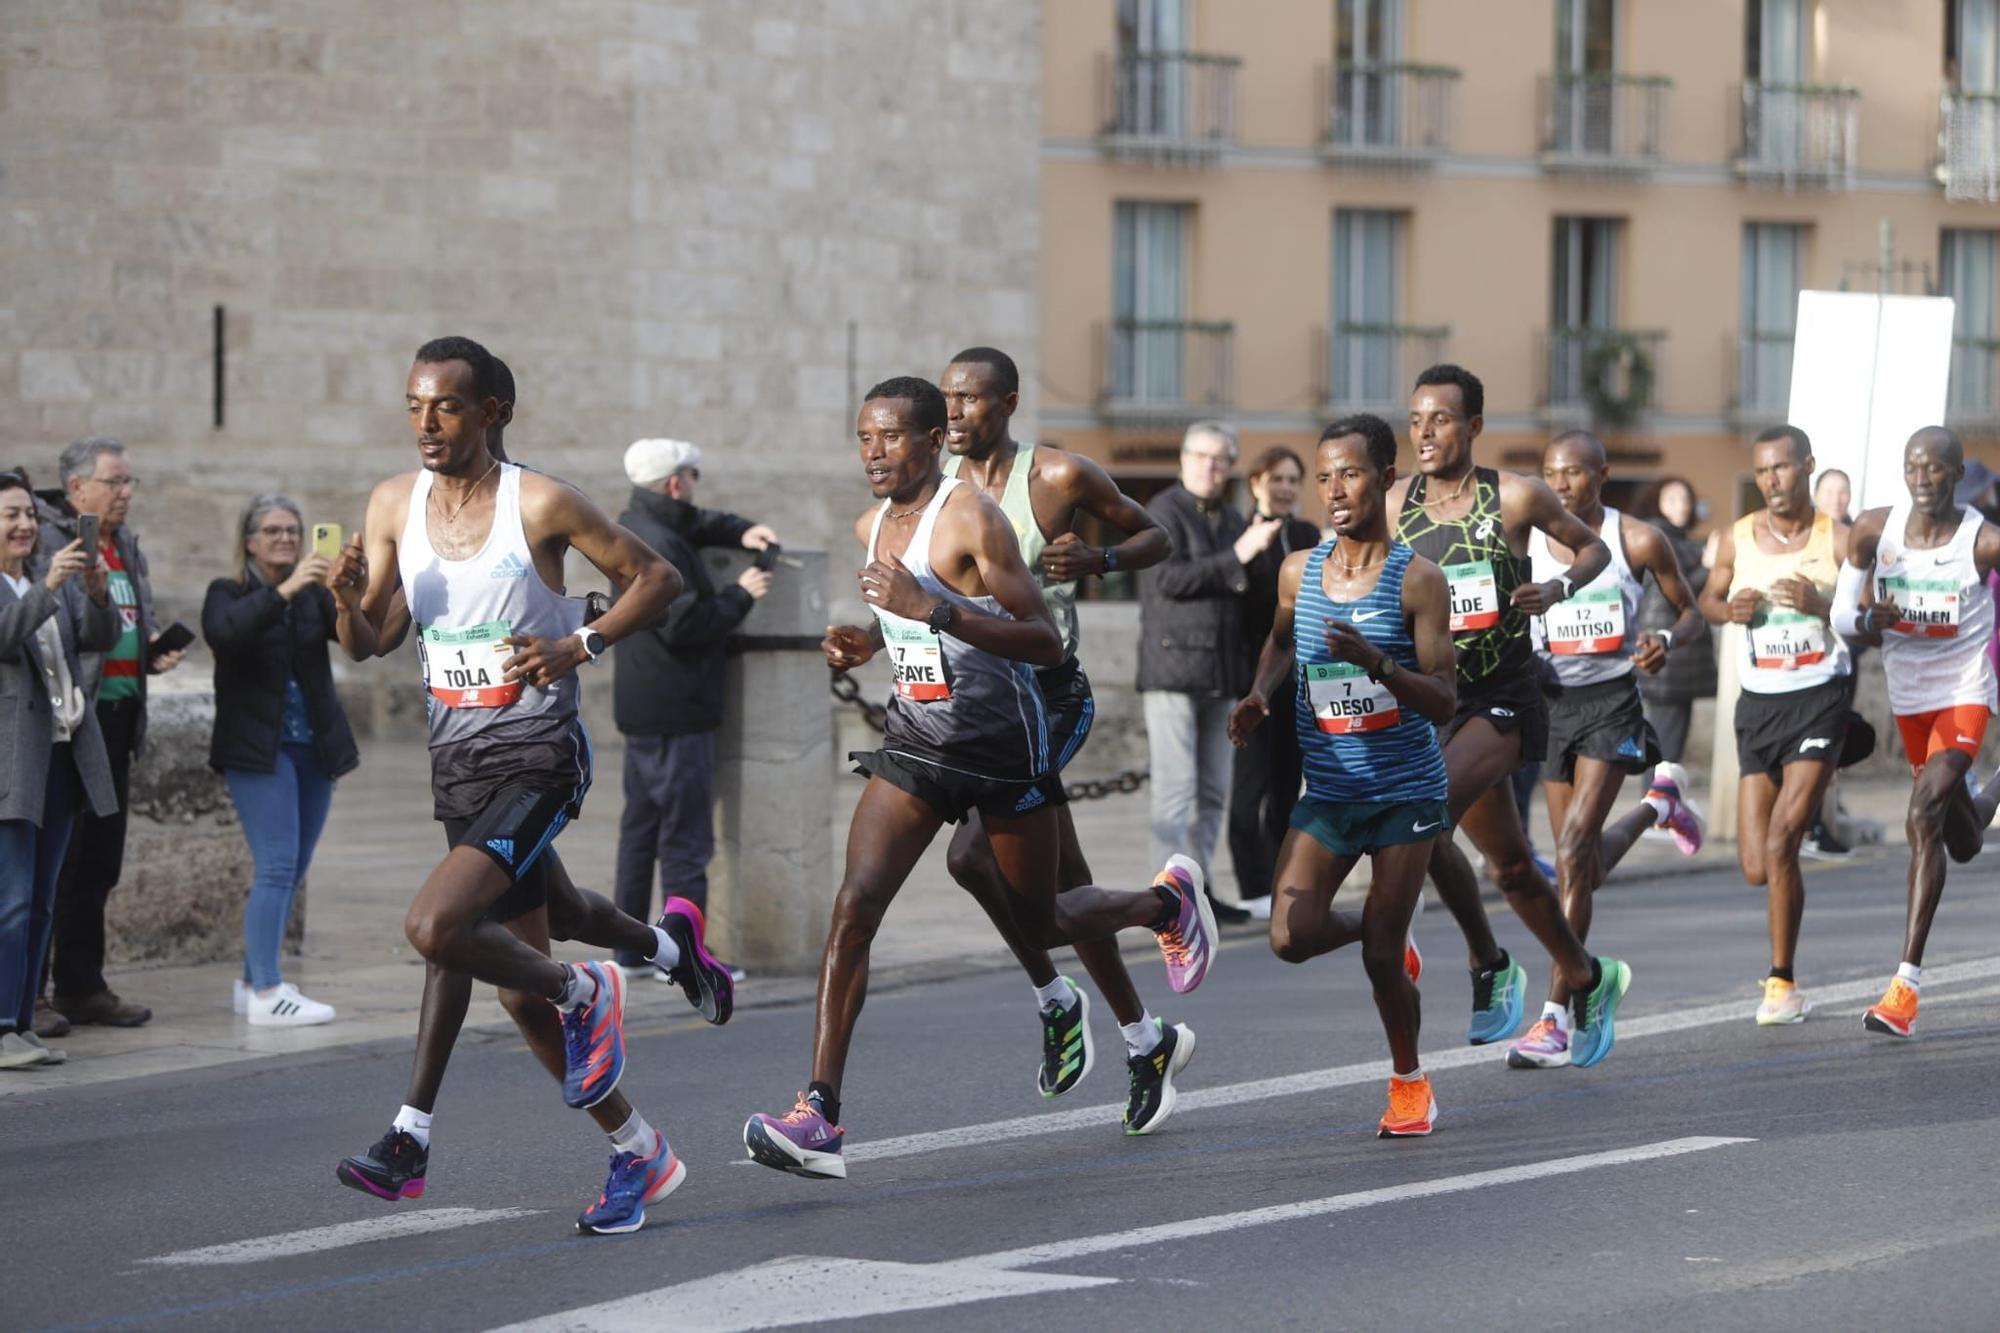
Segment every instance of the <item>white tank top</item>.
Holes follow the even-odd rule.
[[[555,735],[574,725],[580,685],[573,674],[544,689],[502,679],[501,665],[518,650],[501,641],[515,634],[561,639],[582,627],[582,604],[549,589],[535,568],[520,512],[521,467],[502,463],[490,532],[481,550],[465,560],[448,560],[437,554],[428,537],[427,513],[433,478],[428,470],[417,473],[398,552],[400,575],[418,638],[433,748],[478,736],[504,736],[509,743]]]
[[[1564,686],[1581,687],[1630,676],[1637,635],[1637,613],[1644,587],[1630,567],[1623,544],[1620,512],[1606,505],[1599,535],[1612,555],[1609,564],[1595,579],[1530,623],[1535,646]],[[1539,584],[1565,575],[1571,564],[1556,559],[1546,534],[1537,527],[1529,535],[1530,577]]]
[[[1986,651],[1994,633],[1995,613],[1992,595],[1977,568],[1976,545],[1985,520],[1967,507],[1951,541],[1935,549],[1911,549],[1906,544],[1910,507],[1905,502],[1892,508],[1879,541],[1874,572],[1878,599],[1893,600],[1905,615],[1882,636],[1882,654],[1892,713],[1907,715],[1937,711],[1961,705],[1978,705],[1997,711],[1995,676]]]

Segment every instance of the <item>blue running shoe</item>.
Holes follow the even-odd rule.
[[[663,1134],[652,1156],[642,1158],[632,1153],[616,1153],[611,1159],[609,1176],[598,1201],[577,1217],[577,1231],[586,1234],[622,1234],[639,1230],[646,1222],[646,1205],[662,1201],[683,1183],[687,1173],[685,1166],[672,1152]]]
[[[1631,971],[1625,963],[1608,957],[1598,960],[1601,975],[1599,984],[1586,994],[1574,994],[1571,998],[1574,1031],[1571,1048],[1571,1063],[1576,1067],[1590,1067],[1609,1055],[1615,1040],[1614,1022],[1617,1009],[1631,981]]]
[[[562,1012],[566,1064],[563,1092],[565,1104],[575,1109],[586,1109],[604,1100],[616,1089],[625,1065],[625,1046],[622,1025],[626,982],[622,969],[614,965],[592,962],[573,966],[596,982],[597,991],[590,1003]]]
[[[1523,1016],[1526,976],[1525,970],[1510,957],[1506,966],[1497,970],[1477,970],[1473,972],[1473,1012],[1468,1031],[1468,1044],[1481,1045],[1503,1040],[1513,1035]]]

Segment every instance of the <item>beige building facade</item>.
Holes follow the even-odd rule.
[[[1621,478],[1688,475],[1721,518],[1737,511],[1750,433],[1785,416],[1797,293],[1802,287],[1942,293],[1958,298],[1950,419],[1991,463],[2000,461],[2000,5],[1990,0],[1208,0],[1046,0],[1043,36],[1042,436],[1098,457],[1137,490],[1172,474],[1183,425],[1210,416],[1238,424],[1249,456],[1268,443],[1309,444],[1330,414],[1365,408],[1402,422],[1411,376],[1434,359],[1468,365],[1488,386],[1483,461],[1532,469],[1552,428],[1594,422],[1610,437]]]

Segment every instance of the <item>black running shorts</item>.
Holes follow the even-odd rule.
[[[1059,666],[1035,673],[1044,701],[1052,767],[1031,792],[1023,796],[1016,813],[1023,813],[1044,804],[1059,805],[1068,803],[1062,772],[1087,740],[1094,721],[1094,702],[1090,682],[1074,655]]]
[[[575,789],[559,790],[534,782],[518,782],[497,788],[477,817],[448,819],[442,821],[450,848],[466,846],[478,849],[508,874],[510,886],[484,913],[484,919],[504,924],[546,905],[549,895],[547,850],[563,827],[575,816],[580,802]]]
[[[1737,700],[1734,720],[1738,743],[1739,768],[1742,774],[1762,773],[1779,781],[1784,766],[1798,762],[1840,763],[1846,745],[1852,689],[1851,679],[1843,677],[1799,691],[1776,694],[1742,691]]]
[[[947,821],[959,824],[974,809],[989,816],[1010,817],[1047,802],[1027,800],[1039,791],[1039,780],[1002,780],[959,771],[906,752],[881,750],[849,753],[858,773],[882,780],[925,801]]]
[[[1642,702],[1633,676],[1627,676],[1591,685],[1565,686],[1547,698],[1548,719],[1547,776],[1563,783],[1573,783],[1577,758],[1585,757],[1611,764],[1629,775],[1648,771],[1663,758],[1659,741],[1643,713]]]
[[[1531,670],[1516,675],[1490,678],[1475,685],[1459,684],[1457,709],[1451,721],[1439,730],[1439,745],[1444,748],[1464,725],[1475,717],[1483,718],[1502,735],[1519,733],[1521,740],[1520,764],[1541,762],[1547,753],[1549,729],[1539,677]]]

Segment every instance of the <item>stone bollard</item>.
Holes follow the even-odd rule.
[[[834,756],[829,675],[820,646],[827,622],[828,557],[825,552],[787,550],[770,593],[758,602],[734,639],[728,663],[725,714],[716,741],[716,854],[711,867],[708,924],[716,953],[753,971],[806,972],[816,966],[824,943],[837,882],[831,832]],[[705,551],[717,588],[731,585],[749,561],[744,551]]]

